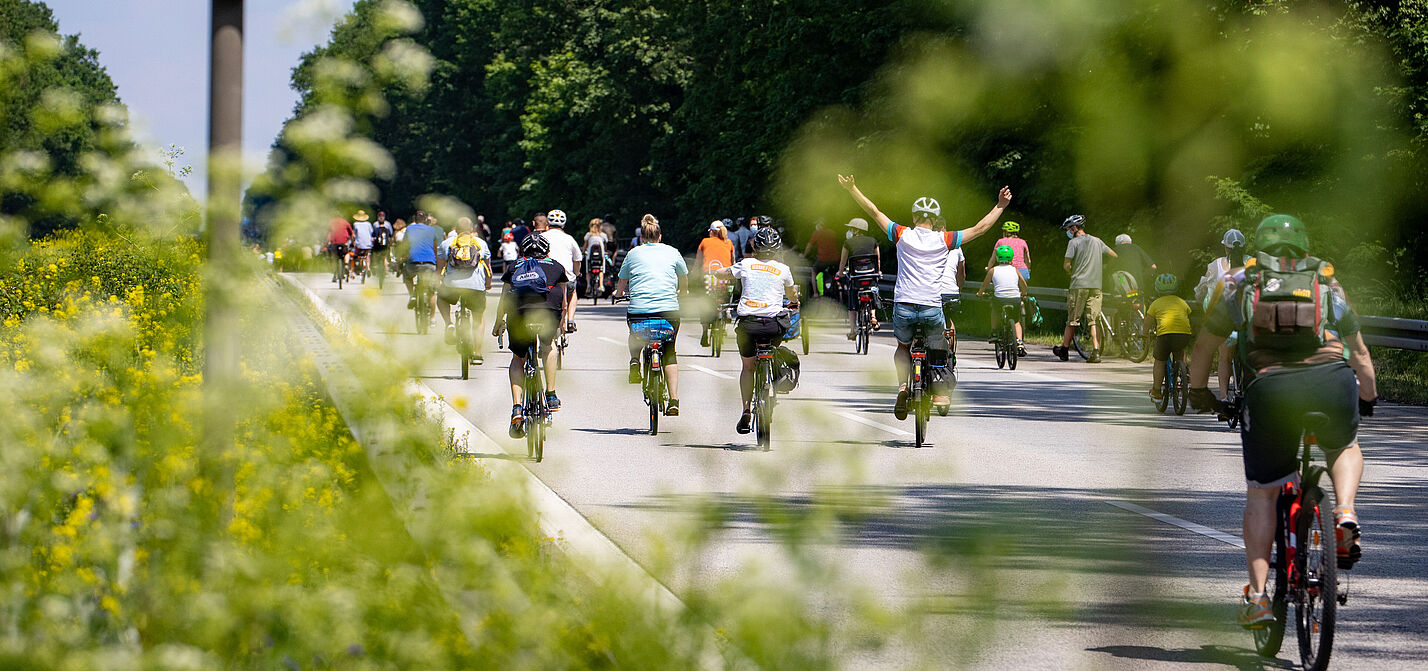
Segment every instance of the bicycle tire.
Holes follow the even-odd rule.
[[[1271,606],[1274,620],[1262,628],[1251,630],[1256,651],[1263,657],[1274,658],[1280,650],[1285,632],[1288,605],[1287,596],[1288,574],[1286,547],[1285,521],[1289,497],[1281,495],[1277,503],[1277,525],[1269,578],[1270,584],[1266,586],[1271,599]]]
[[[915,431],[915,444],[916,448],[922,448],[926,443],[926,432],[927,426],[930,416],[930,403],[927,398],[925,393],[919,391],[914,397],[913,401],[914,405]]]
[[[1121,348],[1127,359],[1135,363],[1141,363],[1148,357],[1150,350],[1148,339],[1144,327],[1144,314],[1137,309],[1135,320],[1126,322],[1126,339]]]
[[[563,355],[565,348],[565,336],[562,334],[557,342],[557,370],[563,370]]]
[[[1296,543],[1296,622],[1301,661],[1305,671],[1324,671],[1328,666],[1333,644],[1337,604],[1337,548],[1332,516],[1327,522],[1323,512],[1332,510],[1332,505],[1325,491],[1316,486],[1306,487],[1301,495]]]
[[[1091,342],[1089,328],[1084,323],[1077,326],[1073,336],[1072,344],[1073,348],[1083,360],[1089,359],[1090,345]]]
[[[756,443],[759,448],[766,452],[770,450],[771,436],[772,395],[771,382],[772,373],[770,364],[766,363],[760,365],[757,376],[756,393],[754,409],[754,427]]]
[[[1007,352],[1006,357],[1009,370],[1014,370],[1017,368],[1018,358],[1016,347],[1014,341],[1010,341],[1006,348]]]
[[[343,283],[345,278],[345,269],[340,255],[336,261],[336,267],[334,273],[334,278],[337,284],[337,287],[340,291],[343,287]]]
[[[1171,406],[1173,393],[1175,393],[1173,377],[1174,373],[1171,363],[1168,359],[1162,366],[1163,372],[1163,378],[1160,385],[1161,397],[1157,400],[1152,400],[1157,412],[1164,413],[1167,408]]]
[[[1173,364],[1172,369],[1175,374],[1175,382],[1173,390],[1173,407],[1176,415],[1184,415],[1188,407],[1188,381],[1185,375],[1183,364]]]
[[[999,341],[994,345],[995,358],[998,370],[1004,368],[1006,364],[1006,358],[1005,349],[999,339]]]
[[[663,410],[663,395],[662,391],[663,383],[662,373],[657,374],[651,373],[647,379],[646,400],[650,413],[649,429],[650,435],[658,435],[659,418]]]

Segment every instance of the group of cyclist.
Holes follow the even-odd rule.
[[[1176,275],[1156,273],[1144,326],[1154,335],[1153,399],[1160,392],[1165,360],[1189,358],[1189,403],[1199,411],[1238,412],[1247,487],[1244,532],[1249,581],[1242,594],[1238,622],[1247,628],[1263,627],[1273,616],[1266,591],[1277,492],[1297,475],[1296,456],[1304,413],[1319,412],[1331,419],[1318,433],[1334,485],[1339,564],[1347,570],[1361,557],[1361,528],[1353,505],[1364,462],[1357,440],[1359,418],[1373,413],[1377,395],[1373,364],[1359,331],[1359,321],[1328,263],[1311,256],[1305,224],[1290,215],[1274,215],[1260,222],[1253,235],[1257,254],[1248,254],[1248,237],[1234,229],[1223,236],[1224,255],[1210,263],[1193,293],[1207,315],[1197,337]],[[880,277],[884,261],[871,227],[894,246],[898,271],[889,312],[896,346],[892,362],[905,382],[914,345],[926,351],[933,406],[945,410],[956,382],[955,325],[967,272],[963,246],[993,230],[1012,200],[1012,190],[1002,186],[991,209],[969,228],[949,228],[939,202],[927,196],[913,202],[910,227],[895,222],[860,191],[851,174],[837,179],[868,217],[849,220],[843,240],[821,223],[803,251],[814,256],[808,284],[816,291],[847,287]],[[526,358],[543,351],[547,409],[559,410],[552,340],[560,333],[575,333],[575,284],[586,259],[607,273],[616,232],[599,218],[592,220],[581,243],[564,231],[568,217],[559,209],[534,215],[530,226],[502,232],[502,247],[513,244],[516,255],[502,254],[501,291],[492,335],[508,334],[512,399],[510,434],[519,438],[524,430],[522,377]],[[711,294],[728,294],[741,363],[739,433],[750,433],[756,348],[787,338],[790,312],[799,310],[800,291],[779,230],[753,216],[747,228],[727,219],[712,221],[693,259]],[[332,225],[332,245],[353,243],[353,254],[369,253],[377,237],[396,243],[412,306],[420,295],[436,302],[449,328],[451,306],[460,305],[481,316],[487,290],[494,285],[489,244],[462,218],[448,236],[427,216],[388,235],[372,233],[390,227],[381,213],[374,225],[359,211],[352,226]],[[676,343],[690,271],[681,252],[665,243],[659,220],[646,214],[620,264],[612,294],[627,302],[629,382],[642,382],[641,351],[652,320],[664,326],[663,373],[669,389],[665,415],[680,415]],[[1051,351],[1064,361],[1076,327],[1085,319],[1094,326],[1101,306],[1102,259],[1135,254],[1128,236],[1112,248],[1086,233],[1086,217],[1074,214],[1061,224],[1069,240],[1063,266],[1071,277],[1064,342]],[[1006,221],[990,257],[979,295],[992,294],[994,329],[1003,315],[1021,315],[1030,277],[1030,251],[1016,222]],[[891,405],[898,420],[908,415],[909,388],[903,381]],[[1237,365],[1242,374],[1237,390],[1241,402],[1229,406],[1231,372]],[[1213,363],[1219,363],[1219,395],[1206,388]],[[1098,361],[1100,334],[1092,326],[1090,361]],[[440,289],[426,295],[415,289],[440,277]],[[1021,320],[1014,325],[1017,349],[1025,353]],[[707,346],[715,322],[704,321],[701,342]],[[849,302],[850,339],[857,315]],[[1147,273],[1158,269],[1146,258],[1141,265]]]

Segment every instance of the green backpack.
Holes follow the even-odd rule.
[[[1314,257],[1295,258],[1275,257],[1261,252],[1247,264],[1241,295],[1245,328],[1243,332],[1248,349],[1311,353],[1326,344],[1326,332],[1331,319],[1332,302],[1331,289],[1332,265]]]

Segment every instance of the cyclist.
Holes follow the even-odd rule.
[[[1153,281],[1158,275],[1158,266],[1142,248],[1133,242],[1129,234],[1122,233],[1115,236],[1113,249],[1118,256],[1105,266],[1114,276],[1118,271],[1127,273],[1134,279],[1137,290],[1143,287],[1153,288]]]
[[[627,323],[630,327],[628,342],[630,361],[629,381],[633,384],[642,382],[639,357],[645,343],[635,335],[633,326],[636,322],[652,319],[665,319],[673,326],[674,335],[665,346],[664,369],[670,396],[666,411],[669,416],[679,415],[677,361],[675,345],[680,324],[679,294],[686,292],[688,269],[683,257],[677,249],[661,242],[662,234],[658,220],[652,214],[645,214],[641,224],[641,244],[629,251],[620,267],[615,295],[621,297],[628,294]]]
[[[391,222],[387,222],[385,212],[378,211],[377,219],[373,224],[372,253],[372,260],[376,267],[372,271],[382,277],[387,273],[390,249],[394,240],[394,230]]]
[[[1336,499],[1335,514],[1339,566],[1348,570],[1361,556],[1360,527],[1353,506],[1363,468],[1363,458],[1356,437],[1360,416],[1372,415],[1377,398],[1374,367],[1360,333],[1360,320],[1349,304],[1330,264],[1309,255],[1309,240],[1303,223],[1293,216],[1278,214],[1263,219],[1254,231],[1259,252],[1242,271],[1235,272],[1196,341],[1191,359],[1190,403],[1198,410],[1210,409],[1218,403],[1207,387],[1212,354],[1233,330],[1241,332],[1237,355],[1254,378],[1244,388],[1243,420],[1240,426],[1247,490],[1243,524],[1249,584],[1245,587],[1237,621],[1247,628],[1261,627],[1273,619],[1266,589],[1279,489],[1296,477],[1302,415],[1315,411],[1329,416],[1329,422],[1316,433],[1325,454]]]
[[[348,273],[348,268],[346,263],[347,251],[354,234],[354,230],[351,224],[341,217],[335,217],[330,220],[327,242],[327,248],[330,254],[341,263],[341,272]],[[334,281],[337,279],[334,272]]]
[[[966,282],[966,263],[965,254],[961,246],[949,251],[947,261],[940,280],[940,296],[945,328],[945,334],[948,339],[948,369],[954,374],[950,381],[955,384],[955,374],[956,364],[955,341],[956,335],[954,318],[960,315],[960,289]],[[945,221],[940,219],[932,225],[934,231],[942,232],[946,230]]]
[[[717,311],[723,300],[722,292],[723,284],[713,274],[720,269],[734,265],[734,244],[728,240],[728,233],[722,221],[715,220],[709,225],[708,236],[701,241],[696,252],[696,266],[704,274],[706,291],[713,304],[713,310],[705,314],[702,318],[701,346],[706,347],[710,346],[710,340],[715,311]]]
[[[812,254],[812,264],[810,278],[810,295],[819,294],[832,296],[834,273],[840,263],[841,249],[835,233],[827,227],[821,218],[815,221],[815,228],[803,250],[803,256],[807,258]]]
[[[911,366],[910,347],[920,331],[928,350],[933,382],[944,376],[948,357],[944,331],[946,325],[941,303],[940,282],[951,250],[984,234],[996,223],[1012,199],[1009,187],[1001,187],[995,206],[973,227],[957,231],[933,231],[933,223],[941,218],[941,205],[929,197],[919,198],[913,205],[913,227],[899,226],[879,210],[857,187],[852,176],[838,175],[839,182],[878,224],[896,247],[898,271],[894,294],[893,327],[898,346],[893,358],[900,380],[906,380]],[[900,386],[893,413],[900,421],[906,417],[909,394],[905,382]],[[933,403],[942,407],[951,405],[944,383],[933,390]]]
[[[876,283],[882,275],[880,248],[876,240],[867,234],[870,225],[866,219],[854,217],[848,221],[846,239],[842,246],[837,275],[846,279],[853,277],[871,277]],[[849,313],[849,340],[856,338],[857,313],[856,292],[845,290],[845,297]],[[876,330],[880,326],[876,314],[877,305],[875,302],[871,326]]]
[[[566,333],[573,333],[576,329],[574,318],[575,309],[578,302],[575,298],[576,280],[580,273],[584,257],[578,242],[564,230],[567,220],[566,212],[556,209],[543,216],[538,214],[535,220],[536,230],[550,242],[550,258],[565,268],[566,276],[564,305],[562,320]]]
[[[988,271],[997,264],[995,250],[1004,245],[1009,246],[1015,251],[1012,265],[1023,278],[1029,282],[1030,278],[1029,264],[1030,260],[1029,247],[1027,241],[1019,236],[1020,224],[1014,221],[1007,221],[1002,224],[1003,237],[999,238],[994,245],[993,253],[989,258],[987,266]]]
[[[370,264],[374,235],[374,226],[370,221],[370,216],[363,210],[359,209],[353,216],[352,226],[354,231],[353,240],[352,261],[366,260]]]
[[[1100,318],[1102,305],[1102,289],[1103,255],[1118,256],[1098,238],[1086,233],[1086,218],[1078,213],[1067,218],[1061,226],[1070,240],[1062,266],[1071,278],[1068,294],[1068,318],[1061,347],[1053,347],[1053,353],[1063,361],[1069,360],[1069,349],[1076,330],[1084,318],[1088,323],[1092,350],[1087,358],[1090,363],[1100,363],[1098,322]]]
[[[1015,307],[1017,316],[1014,326],[1015,343],[1018,356],[1025,356],[1026,352],[1023,340],[1023,329],[1021,318],[1023,302],[1027,293],[1026,281],[1012,264],[1016,253],[1011,245],[1002,245],[996,248],[994,257],[998,264],[988,270],[986,277],[977,293],[979,297],[985,296],[990,287],[993,291],[993,299],[990,308],[992,334],[998,333],[1001,323],[1003,308],[1007,306]]]
[[[519,249],[514,240],[512,233],[506,232],[502,237],[499,251],[502,263],[501,270],[503,272],[514,264],[519,257]]]
[[[1227,279],[1233,275],[1236,269],[1244,267],[1246,260],[1246,236],[1238,229],[1230,229],[1222,236],[1222,244],[1224,255],[1208,263],[1206,271],[1195,288],[1195,296],[1207,315],[1212,311],[1225,292]],[[1233,335],[1218,350],[1218,381],[1220,397],[1225,398],[1229,396],[1229,386],[1232,375],[1231,359],[1235,343]]]
[[[468,217],[461,217],[456,224],[454,238],[449,238],[441,244],[438,257],[443,284],[438,290],[438,307],[446,328],[446,341],[450,344],[456,341],[455,327],[451,317],[451,307],[458,304],[472,311],[474,322],[468,335],[482,333],[484,325],[484,312],[486,304],[486,292],[491,286],[490,252],[484,239],[475,233],[473,223]],[[482,364],[481,337],[474,337],[471,344],[474,363]]]
[[[403,281],[410,295],[408,310],[416,307],[417,285],[424,283],[434,287],[436,278],[439,249],[444,236],[441,229],[424,222],[426,217],[420,217],[404,229],[404,233],[400,256],[404,261]],[[431,315],[435,313],[435,292],[427,298],[431,303],[428,307]]]
[[[1190,306],[1176,294],[1179,284],[1175,274],[1163,273],[1156,277],[1154,287],[1158,296],[1147,309],[1145,320],[1145,331],[1150,332],[1153,325],[1155,336],[1153,355],[1154,361],[1152,386],[1149,393],[1153,400],[1158,401],[1162,399],[1162,385],[1165,374],[1165,362],[1173,357],[1175,361],[1183,364],[1185,351],[1191,342]]]
[[[746,257],[732,266],[715,271],[719,276],[740,279],[742,288],[736,311],[738,322],[736,329],[736,340],[741,360],[740,388],[743,405],[742,414],[736,426],[737,433],[746,434],[752,431],[752,404],[756,349],[761,344],[780,344],[789,325],[779,317],[786,315],[785,300],[795,306],[799,300],[791,269],[777,258],[782,248],[782,238],[772,227],[764,227],[753,235],[751,241],[753,256]]]
[[[553,412],[560,411],[561,404],[556,392],[556,364],[554,348],[550,346],[556,335],[565,295],[566,276],[563,266],[549,258],[549,243],[542,235],[527,235],[521,241],[521,258],[502,275],[502,293],[499,301],[492,335],[499,337],[509,324],[509,347],[512,357],[508,370],[513,402],[509,433],[512,438],[524,437],[523,387],[525,363],[536,345],[535,326],[541,326],[540,344],[545,353],[542,370],[545,383],[547,408]]]

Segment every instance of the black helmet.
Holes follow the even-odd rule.
[[[781,236],[778,231],[770,227],[761,227],[755,234],[751,242],[754,251],[759,252],[771,252],[776,251],[782,248],[782,241]]]
[[[538,233],[531,233],[523,238],[520,243],[520,250],[522,255],[528,258],[541,259],[547,257],[550,249],[549,241],[542,235]]]
[[[768,215],[761,215],[757,218],[759,227],[767,227],[772,225],[773,219]]]
[[[1079,227],[1085,230],[1086,224],[1085,216],[1078,214],[1074,214],[1065,219],[1060,227],[1064,230],[1074,227]]]

